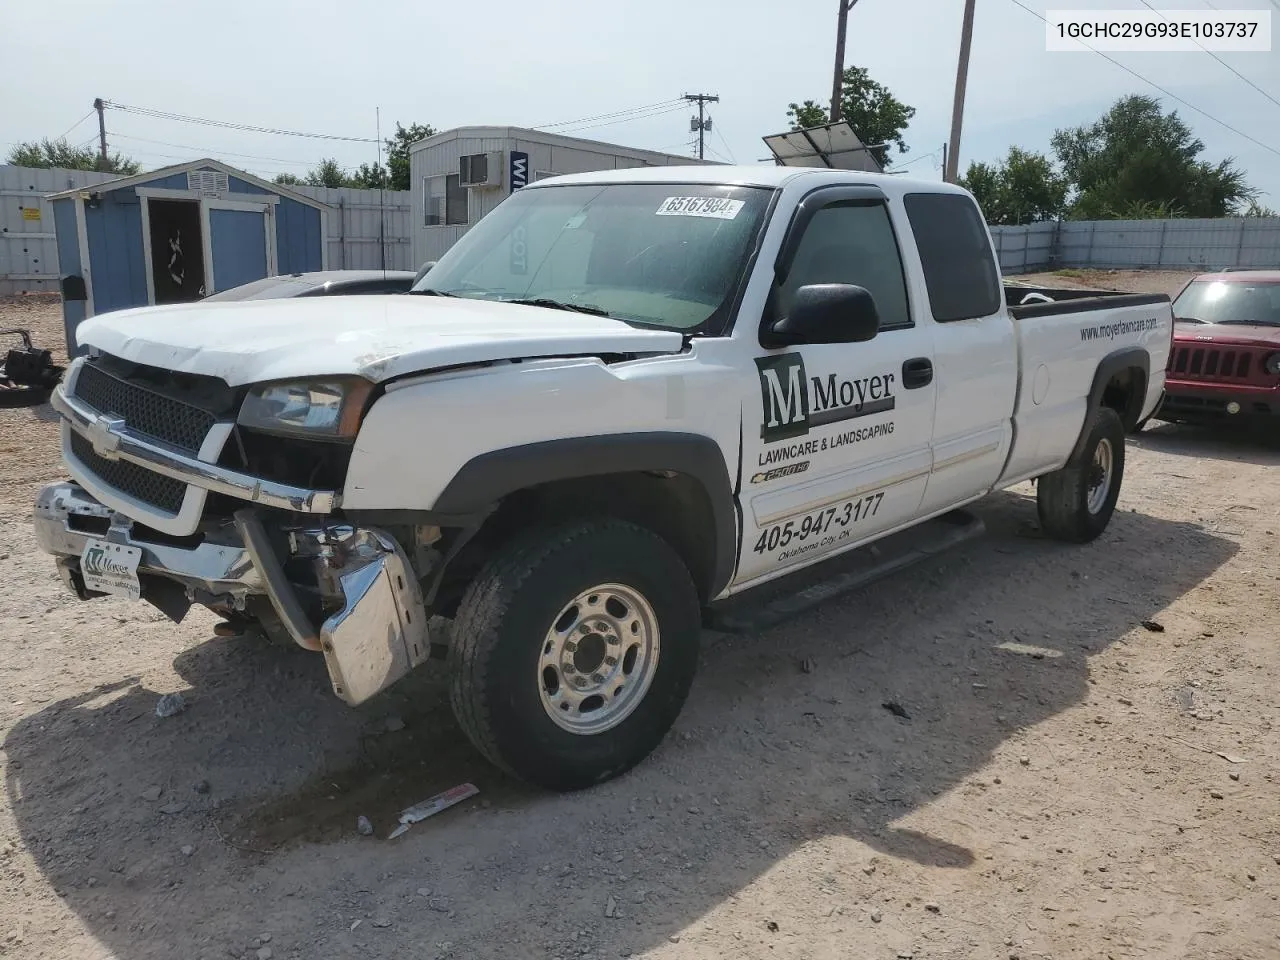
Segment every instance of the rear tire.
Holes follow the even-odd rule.
[[[1091,419],[1086,442],[1078,462],[1040,477],[1037,486],[1037,504],[1041,528],[1049,537],[1066,542],[1085,543],[1092,541],[1105,530],[1114,511],[1123,476],[1125,451],[1125,429],[1119,416],[1113,409],[1103,407],[1097,410]]]
[[[514,541],[490,560],[466,591],[455,619],[450,653],[451,699],[455,715],[472,742],[492,763],[522,780],[553,791],[577,790],[618,777],[648,756],[666,736],[688,695],[696,667],[701,626],[699,597],[687,568],[670,545],[647,529],[612,519],[573,522]]]

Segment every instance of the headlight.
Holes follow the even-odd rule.
[[[1265,368],[1268,373],[1275,375],[1280,375],[1280,353],[1273,353],[1265,360]]]
[[[271,383],[253,387],[245,399],[237,418],[240,425],[257,430],[324,439],[350,439],[356,435],[364,407],[373,386],[368,380],[350,377],[337,377],[321,380]]]

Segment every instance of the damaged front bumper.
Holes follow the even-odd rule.
[[[52,483],[36,496],[34,530],[41,548],[54,556],[64,583],[83,600],[103,593],[86,588],[85,558],[116,557],[109,577],[96,567],[91,583],[120,595],[148,599],[175,619],[174,596],[185,606],[195,602],[217,609],[244,611],[253,598],[265,598],[295,641],[304,648],[323,652],[335,693],[349,705],[359,704],[395,682],[430,656],[427,615],[418,581],[403,547],[385,531],[339,523],[320,526],[313,519],[296,527],[267,526],[255,507],[237,511],[233,520],[213,533],[178,539],[138,529],[131,519],[101,504],[75,483]],[[302,588],[285,574],[286,564],[294,572],[304,569],[315,582],[304,588],[313,601],[318,596],[323,614],[309,613]]]

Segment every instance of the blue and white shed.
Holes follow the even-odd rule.
[[[326,235],[329,205],[214,160],[204,159],[51,195],[68,351],[76,354],[75,329],[81,321],[96,314],[139,306],[196,301],[212,293],[268,276],[327,269]]]

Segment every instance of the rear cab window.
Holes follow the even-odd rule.
[[[977,205],[964,194],[918,193],[905,195],[904,205],[919,252],[934,321],[943,323],[988,316],[998,311],[1002,304],[1000,275],[985,226]]]

